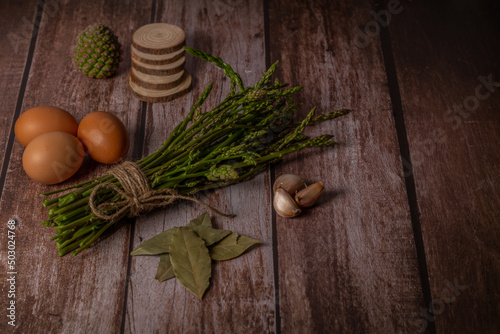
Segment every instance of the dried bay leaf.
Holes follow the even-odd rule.
[[[175,275],[179,282],[200,299],[202,299],[203,295],[208,287],[211,274],[211,260],[209,251],[205,244],[204,240],[197,235],[193,230],[187,227],[180,227],[173,234],[169,248],[170,259]]]
[[[174,227],[170,229],[165,231],[164,231],[156,236],[146,241],[140,245],[130,254],[134,256],[139,255],[154,255],[168,253],[170,244],[173,234],[177,231],[178,227]]]
[[[160,282],[162,282],[171,278],[175,277],[175,276],[170,259],[170,255],[168,253],[166,254],[161,254],[160,256],[160,260],[159,264],[155,278],[156,279]]]
[[[245,252],[248,248],[255,244],[261,243],[261,241],[254,239],[248,237],[243,235],[239,235],[233,231],[232,233],[215,245],[210,249],[210,256],[213,260],[222,261],[231,259],[239,256]]]
[[[190,221],[186,226],[192,228],[196,226],[205,226],[212,227],[212,223],[209,214],[205,212],[196,218]]]
[[[130,255],[159,255],[160,259],[155,279],[161,282],[177,276],[178,281],[201,300],[210,283],[212,259],[222,261],[238,257],[253,245],[262,242],[245,236],[241,236],[234,232],[227,230],[220,230],[212,227],[211,219],[207,212],[190,221],[185,227],[173,227],[146,241],[133,250]]]
[[[218,242],[233,232],[226,230],[222,230],[216,229],[210,226],[200,225],[198,226],[191,227],[191,228],[196,234],[204,240],[206,245],[209,246],[213,244]]]

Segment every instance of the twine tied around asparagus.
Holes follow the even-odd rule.
[[[146,176],[137,164],[132,162],[126,161],[115,167],[108,172],[116,178],[122,186],[123,190],[114,184],[108,182],[97,185],[90,194],[89,201],[89,205],[93,214],[99,218],[104,220],[111,221],[122,216],[123,213],[128,212],[128,217],[138,217],[142,212],[147,212],[159,207],[169,205],[178,199],[188,200],[197,203],[218,214],[227,217],[233,217],[236,215],[224,213],[204,202],[193,197],[180,195],[173,189],[168,188],[156,190],[152,189]],[[96,206],[94,202],[97,196],[98,190],[105,188],[113,190],[125,199],[117,202],[108,202],[102,203]],[[112,208],[115,207],[119,209],[109,215],[102,210],[105,208]]]

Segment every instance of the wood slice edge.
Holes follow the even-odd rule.
[[[134,52],[134,47],[132,47],[131,50],[131,55],[132,59],[145,64],[154,65],[164,65],[172,63],[178,60],[184,56],[185,56],[185,50],[184,50],[178,54],[173,57],[167,59],[161,60],[153,60],[141,57]]]
[[[166,48],[158,49],[154,49],[143,47],[132,41],[132,46],[141,52],[146,53],[153,55],[163,55],[171,53],[180,50],[184,45],[185,47],[185,40],[180,43],[180,44]]]
[[[129,75],[129,80],[128,80],[131,93],[134,96],[140,100],[146,102],[151,103],[155,103],[168,102],[178,98],[186,94],[191,90],[192,86],[192,80],[188,87],[182,90],[169,95],[158,97],[149,97],[136,92],[130,85],[131,80]]]
[[[147,89],[160,90],[167,90],[176,87],[186,79],[187,73],[188,72],[184,72],[182,76],[178,79],[168,83],[162,84],[157,84],[151,83],[144,81],[139,78],[131,71],[130,74],[130,80],[137,85]]]
[[[185,59],[179,66],[172,68],[163,70],[151,69],[146,68],[137,63],[133,58],[132,60],[132,67],[136,70],[145,74],[162,76],[163,75],[169,75],[177,73],[183,70],[185,63]]]

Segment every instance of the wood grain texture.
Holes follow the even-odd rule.
[[[22,170],[21,159],[23,149],[17,141],[13,148],[0,208],[0,221],[7,222],[8,218],[15,216],[19,222],[16,232],[17,306],[17,333],[116,333],[120,328],[125,287],[129,241],[129,225],[124,225],[116,228],[116,232],[91,249],[74,258],[70,256],[58,259],[56,244],[49,240],[55,231],[39,225],[48,216],[37,194],[57,187],[41,186],[31,181]],[[73,50],[78,34],[87,26],[97,21],[109,25],[116,33],[123,44],[130,44],[131,35],[129,30],[148,22],[151,8],[148,1],[136,2],[125,5],[120,1],[108,2],[96,1],[92,3],[72,1],[64,5],[54,2],[46,3],[23,104],[22,111],[38,105],[54,105],[69,111],[79,120],[87,113],[96,110],[105,110],[117,115],[124,123],[134,139],[141,102],[129,96],[127,81],[130,55],[125,49],[124,60],[113,78],[100,80],[87,78],[78,71],[73,61]],[[109,167],[86,161],[85,165],[68,184],[88,179],[104,173]],[[2,235],[6,235],[5,224],[1,224]],[[3,252],[1,262],[7,263]],[[131,153],[136,142],[131,142]]]
[[[0,166],[3,166],[5,156],[11,128],[14,121],[15,112],[24,72],[33,31],[33,26],[37,9],[37,1],[27,1],[23,2],[0,2],[0,20],[2,23],[0,26],[0,43],[3,47],[0,53],[0,63],[3,64],[0,73],[0,90],[3,94],[0,103]]]
[[[242,257],[228,261],[214,263],[211,285],[201,302],[174,279],[161,283],[154,279],[159,259],[155,257],[132,257],[126,316],[125,333],[161,332],[166,333],[240,333],[244,332],[259,333],[275,332],[275,303],[274,296],[270,198],[269,193],[269,173],[263,173],[252,181],[216,191],[199,194],[199,198],[224,211],[234,213],[238,216],[232,219],[214,217],[215,224],[220,228],[228,229],[258,239],[263,240],[264,244],[253,249]],[[186,45],[218,55],[242,74],[243,81],[251,85],[265,72],[263,10],[261,1],[242,1],[227,3],[220,1],[187,1],[181,5],[177,3],[158,3],[155,22],[165,22],[177,25],[186,31]],[[166,104],[156,104],[148,107],[145,149],[146,155],[158,148],[177,123],[183,119],[204,88],[211,82],[215,83],[212,93],[202,108],[211,108],[221,101],[229,91],[229,82],[219,68],[189,56],[186,63],[186,70],[193,75],[193,91],[186,96]],[[175,206],[140,219],[136,223],[133,247],[170,227],[183,225],[206,210],[191,203],[177,202]]]
[[[500,67],[499,63],[500,49],[498,42],[500,9],[496,3],[484,1],[439,4],[428,1],[405,3],[401,14],[394,15],[389,27],[407,132],[424,244],[425,246],[437,333],[500,333],[500,243],[500,155],[498,148],[500,141]],[[418,310],[413,310],[420,322],[414,322],[414,331],[432,321],[423,317]],[[496,85],[489,83],[489,76]]]
[[[315,135],[331,132],[340,144],[334,148],[317,149],[295,155],[276,167],[276,176],[287,173],[299,174],[309,183],[323,181],[327,191],[317,205],[300,216],[290,220],[276,217],[279,267],[279,289],[281,333],[392,333],[405,331],[405,322],[423,302],[415,248],[397,140],[380,44],[375,42],[364,48],[356,47],[356,29],[371,21],[371,1],[357,1],[356,5],[346,2],[316,1],[308,3],[302,2],[272,1],[269,8],[270,24],[270,62],[280,61],[280,75],[286,83],[305,86],[298,96],[304,106],[301,111],[302,116],[315,105],[320,113],[342,108],[352,108],[352,113],[337,120],[321,124],[308,133]]]

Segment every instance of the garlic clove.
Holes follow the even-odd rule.
[[[300,176],[292,174],[283,174],[276,179],[273,186],[273,193],[276,193],[277,189],[280,188],[284,189],[288,194],[292,195],[298,190],[307,186],[305,182]]]
[[[309,207],[315,204],[321,193],[323,192],[324,188],[324,187],[321,181],[317,183],[313,184],[298,192],[295,196],[295,200],[297,204],[301,207]]]
[[[300,209],[293,199],[290,194],[286,192],[283,188],[278,188],[274,194],[273,205],[276,213],[285,218],[291,218],[296,216],[301,213]]]

